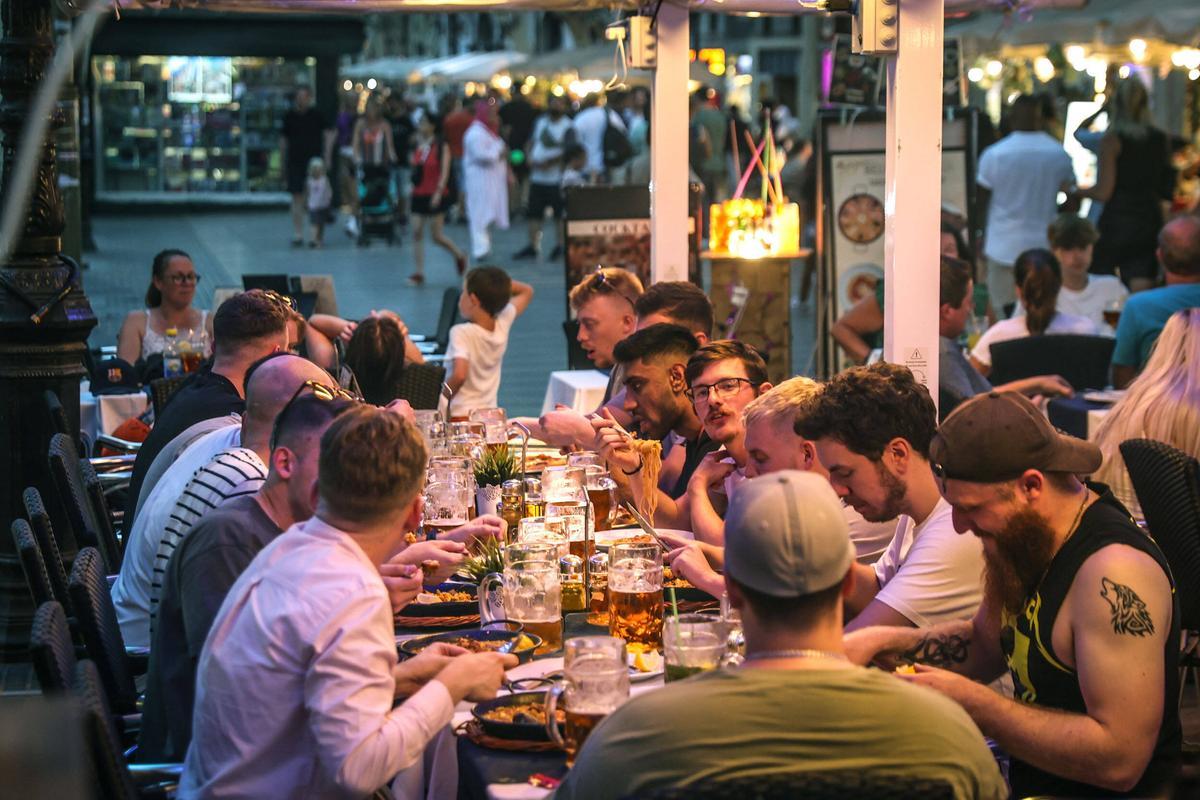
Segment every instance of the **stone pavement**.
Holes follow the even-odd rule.
[[[114,343],[122,319],[129,310],[142,307],[153,255],[165,247],[179,248],[191,253],[201,278],[195,306],[209,309],[215,287],[240,286],[242,274],[332,274],[341,315],[356,319],[375,308],[390,308],[402,316],[414,332],[434,331],[444,289],[460,284],[450,256],[425,238],[427,284],[418,288],[406,284],[412,258],[410,241],[391,247],[380,241],[360,249],[342,231],[340,222],[327,228],[325,248],[318,250],[290,248],[291,226],[285,209],[202,210],[150,209],[99,214],[92,219],[96,251],[85,253],[84,285],[99,322],[90,339],[93,347]],[[562,263],[514,261],[510,257],[526,244],[525,222],[514,220],[512,229],[495,234],[492,263],[507,269],[513,278],[533,284],[537,294],[528,312],[515,323],[503,367],[500,402],[511,415],[539,413],[550,371],[567,368],[565,339],[560,326],[565,314],[565,289]],[[802,372],[808,363],[813,341],[811,312],[802,306],[793,310],[794,370]],[[467,251],[467,231],[464,225],[447,225],[448,236]]]

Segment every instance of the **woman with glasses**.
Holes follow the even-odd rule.
[[[151,281],[145,296],[145,310],[131,311],[126,317],[118,334],[118,357],[132,365],[164,350],[168,342],[167,331],[174,328],[182,338],[190,331],[205,333],[205,357],[211,356],[212,318],[208,311],[195,309],[192,304],[200,278],[189,255],[179,249],[167,249],[158,253],[153,260]]]

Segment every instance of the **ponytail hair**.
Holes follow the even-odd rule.
[[[1026,325],[1030,335],[1037,336],[1045,333],[1056,314],[1056,303],[1062,282],[1059,262],[1050,251],[1038,248],[1025,251],[1018,256],[1014,264],[1014,279],[1021,292],[1021,299],[1026,312]]]
[[[167,267],[171,259],[175,257],[191,258],[189,254],[179,249],[164,249],[155,255],[152,265],[152,278],[164,279]],[[162,293],[154,284],[152,279],[145,296],[145,307],[152,309],[162,305]]]

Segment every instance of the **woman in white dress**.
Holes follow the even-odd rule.
[[[465,199],[473,259],[478,260],[488,257],[491,250],[490,226],[494,224],[501,229],[507,229],[509,225],[508,193],[511,175],[507,161],[507,149],[499,134],[500,118],[495,101],[480,101],[476,106],[476,117],[463,136],[464,162],[463,176]]]

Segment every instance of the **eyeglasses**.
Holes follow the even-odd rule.
[[[201,275],[194,273],[188,273],[174,274],[167,276],[170,281],[176,285],[197,284],[201,281]]]
[[[277,440],[281,423],[290,410],[306,389],[311,389],[315,397],[324,401],[346,400],[352,402],[358,402],[359,399],[349,392],[339,387],[330,386],[315,380],[307,380],[297,388],[295,392],[276,417],[269,440],[269,449],[273,451],[277,444]]]
[[[722,379],[710,385],[696,385],[684,391],[688,398],[694,402],[708,402],[711,394],[719,398],[724,399],[731,397],[739,392],[743,383],[757,388],[760,384],[745,378],[730,377]]]
[[[606,275],[603,265],[598,264],[587,285],[588,289],[592,291],[616,294],[629,302],[631,306],[635,306],[634,300],[624,293],[613,280]]]

